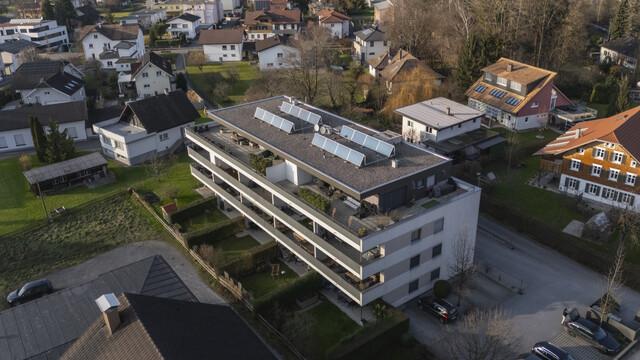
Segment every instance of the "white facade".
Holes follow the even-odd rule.
[[[38,88],[30,90],[26,90],[20,91],[22,100],[26,104],[34,104],[38,103],[42,105],[50,105],[69,102],[86,100],[86,95],[83,87],[70,95],[64,93],[53,88]]]
[[[617,52],[613,50],[606,48],[602,46],[600,48],[600,54],[599,61],[602,63],[609,61],[613,64],[619,64],[629,69],[635,69],[637,64],[637,59]]]
[[[171,91],[171,76],[150,62],[148,62],[143,69],[139,70],[134,78],[132,79],[135,83],[138,96],[138,99],[145,98],[169,92]]]
[[[183,4],[183,13],[191,14],[200,17],[200,23],[205,24],[215,24],[219,23],[223,20],[224,16],[223,3],[221,0],[214,0],[216,1],[198,3],[196,4]]]
[[[227,62],[242,61],[242,47],[244,42],[244,38],[241,43],[233,44],[223,44],[207,45],[203,45],[203,50],[207,61],[212,62]]]
[[[640,212],[640,195],[624,191],[606,186],[599,183],[591,182],[581,178],[569,176],[561,173],[559,190],[566,192],[571,195],[582,195],[583,198],[613,206],[624,208],[628,208],[633,211]],[[599,195],[590,190],[595,188],[589,185],[592,185],[599,188]],[[631,203],[634,205],[629,205]]]
[[[380,55],[385,52],[389,49],[388,43],[386,40],[374,41],[366,41],[356,37],[353,43],[354,51],[359,60],[364,62],[374,58]]]
[[[538,128],[543,124],[547,124],[549,115],[547,112],[518,117],[512,115],[499,109],[474,99],[470,98],[468,100],[468,106],[472,108],[486,113],[486,117],[498,122],[504,126],[518,131]]]
[[[437,129],[433,127],[405,116],[403,116],[402,129],[402,135],[409,134],[412,128],[420,138],[420,142],[430,140],[436,142],[444,141],[444,140],[470,132],[481,127],[481,122],[480,118],[475,119],[463,122],[459,124],[441,129]]]
[[[1,52],[1,57],[5,75],[10,75],[14,73],[21,64],[20,53],[14,54],[10,52],[3,51],[5,52]]]
[[[149,29],[153,25],[167,19],[166,9],[154,9],[152,10],[143,10],[134,12],[128,16],[126,16],[120,19],[120,25],[140,25],[144,29]]]
[[[349,37],[349,22],[350,21],[346,20],[341,23],[321,23],[322,26],[330,30],[331,34],[332,37],[336,37],[340,39],[344,37]]]
[[[170,34],[172,38],[176,38],[182,33],[184,33],[187,39],[194,39],[196,36],[196,28],[201,25],[201,20],[199,19],[193,22],[178,18],[176,18],[167,22],[168,26],[166,31]]]
[[[292,60],[298,56],[298,51],[294,48],[280,44],[269,48],[262,51],[258,52],[260,70],[271,70],[287,68],[291,68],[293,65]]]
[[[143,57],[145,53],[144,41],[143,37],[142,30],[138,29],[138,34],[135,39],[127,40],[112,40],[101,33],[94,30],[89,32],[82,40],[84,55],[86,60],[94,59],[100,61],[104,69],[113,69],[117,71],[130,71],[130,64]],[[104,58],[99,58],[102,53]]]
[[[27,19],[12,19],[9,23],[3,24],[0,28],[0,43],[15,39],[21,39],[31,41],[43,46],[49,47],[54,49],[62,45],[69,45],[69,40],[67,30],[64,25],[58,25],[55,20]]]
[[[240,0],[222,0],[222,6],[224,11],[227,12],[233,11],[235,9],[240,7]]]
[[[31,136],[30,128],[5,131],[0,131],[0,152],[4,152],[25,149],[29,149],[34,147],[33,140]],[[59,131],[61,132],[67,130],[68,135],[76,141],[86,140],[85,121],[78,121],[76,122],[72,122],[59,124]],[[48,133],[50,127],[46,126],[43,126],[45,133]]]

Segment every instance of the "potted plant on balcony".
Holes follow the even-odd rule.
[[[367,232],[366,228],[363,227],[358,230],[359,237],[360,236],[365,236]]]

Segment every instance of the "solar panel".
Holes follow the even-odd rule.
[[[254,117],[259,119],[263,121],[288,133],[291,133],[294,129],[294,124],[291,122],[279,116],[273,114],[261,108],[257,107],[254,114]]]
[[[510,105],[514,106],[518,105],[521,100],[514,97],[509,97],[511,98],[507,99],[506,103]]]
[[[476,91],[480,93],[482,93],[488,88],[485,86],[480,84],[478,85],[473,89]]]
[[[364,133],[344,125],[341,130],[340,135],[341,136],[377,152],[388,157],[392,155],[395,149],[393,145],[380,140],[368,135]]]
[[[354,164],[355,165],[360,167],[364,165],[365,159],[365,155],[357,151],[336,142],[317,133],[315,133],[312,141],[312,145],[316,146],[326,151]]]
[[[282,111],[297,118],[309,123],[313,125],[318,125],[321,121],[321,117],[318,115],[287,102],[283,102],[280,108]]]

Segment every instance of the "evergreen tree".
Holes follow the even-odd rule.
[[[76,12],[71,0],[55,0],[54,6],[55,8],[55,17],[58,24],[67,24],[68,20],[76,17]]]
[[[52,0],[44,0],[42,4],[42,16],[44,20],[56,20],[54,7],[51,1]]]
[[[632,108],[633,106],[628,98],[630,97],[629,90],[629,79],[625,76],[622,80],[619,85],[618,93],[616,99],[616,104],[617,112],[623,112]]]
[[[54,163],[71,158],[75,150],[74,148],[73,139],[68,137],[66,129],[62,132],[59,131],[58,123],[54,121],[49,124],[49,133],[47,136],[47,143],[45,153],[45,161],[49,163]]]
[[[500,39],[496,36],[491,36],[481,37],[476,34],[472,34],[466,41],[458,55],[456,67],[454,71],[454,78],[459,88],[465,90],[471,86],[482,74],[481,69],[486,66],[497,61],[501,55],[503,46]]]
[[[111,10],[109,9],[104,15],[103,17],[105,22],[108,24],[113,24],[116,22],[115,17]]]
[[[47,145],[47,139],[42,126],[40,122],[37,117],[29,116],[29,123],[31,131],[32,138],[36,152],[38,160],[42,162],[46,161],[46,156],[45,152]]]
[[[630,31],[632,14],[630,9],[629,0],[624,0],[620,5],[612,21],[610,28],[610,40],[614,40],[628,35]]]

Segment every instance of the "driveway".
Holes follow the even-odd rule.
[[[154,255],[161,255],[197,298],[200,302],[212,304],[227,304],[224,300],[207,285],[200,277],[197,270],[183,254],[171,245],[160,241],[145,241],[126,245],[95,257],[83,263],[48,275],[47,278],[52,281],[56,290],[76,286],[97,278],[101,274]]]

